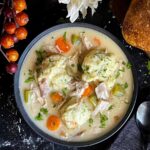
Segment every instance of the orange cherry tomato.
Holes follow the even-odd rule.
[[[16,29],[15,34],[18,40],[21,40],[26,39],[26,38],[28,34],[28,32],[26,28],[24,27],[20,27]]]
[[[14,34],[16,29],[16,24],[13,22],[9,22],[4,25],[4,30],[9,34]]]
[[[56,48],[61,52],[65,52],[64,53],[69,51],[70,49],[70,44],[62,37],[58,37],[60,38],[56,39],[55,44]]]
[[[10,62],[14,62],[18,60],[19,56],[19,55],[18,51],[14,49],[11,49],[7,51],[6,54],[7,57]]]
[[[51,115],[51,117],[50,115],[47,121],[47,128],[52,131],[56,131],[60,126],[61,122],[59,117],[55,115]]]
[[[21,12],[17,14],[16,17],[16,22],[17,22],[19,26],[23,26],[27,24],[29,20],[29,19],[28,15],[24,12]]]
[[[25,9],[27,9],[27,5],[25,0],[13,0],[13,5],[16,12],[17,13],[18,13],[24,10]]]
[[[6,35],[2,36],[0,44],[6,49],[8,49],[14,46],[14,43],[13,36],[8,34],[9,35]]]

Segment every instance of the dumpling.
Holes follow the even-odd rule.
[[[37,79],[39,84],[43,83],[42,81],[48,82],[49,90],[47,89],[48,92],[50,89],[50,88],[57,91],[66,88],[70,89],[69,88],[69,82],[71,81],[72,77],[67,73],[66,68],[68,60],[68,58],[62,55],[56,54],[57,55],[52,55],[45,59],[42,63],[40,67],[41,72],[40,70],[37,77]],[[39,89],[44,92],[43,89]],[[41,86],[39,85],[39,87],[43,87]]]
[[[102,50],[98,49],[99,50],[94,50],[90,51],[84,59],[82,65],[83,72],[82,79],[87,82],[90,82],[95,80],[104,81],[108,80],[116,71],[118,67],[118,62],[116,60],[115,56],[113,54],[111,55],[108,54],[103,52]]]
[[[72,129],[79,127],[85,123],[86,123],[89,118],[90,118],[91,112],[87,104],[83,101],[77,102],[76,99],[73,98],[67,102],[63,107],[61,110],[61,117],[63,121],[67,127],[67,128]]]

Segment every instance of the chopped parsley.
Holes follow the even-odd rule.
[[[112,110],[114,107],[114,105],[110,105],[108,108],[108,110]]]
[[[28,73],[28,78],[23,82],[28,83],[34,81],[35,79],[34,75],[32,70],[29,70]]]
[[[91,117],[89,120],[89,126],[90,128],[93,124],[93,119]]]
[[[37,113],[39,114],[34,118],[39,121],[43,120],[43,117],[41,113]]]
[[[129,69],[131,69],[132,66],[130,62],[127,62],[127,63],[123,61],[122,64],[124,65]]]
[[[62,91],[63,95],[66,96],[68,91],[68,89],[67,88],[63,88]]]
[[[124,89],[128,88],[128,83],[126,81],[124,85],[123,84]]]
[[[41,108],[40,111],[41,112],[46,115],[48,114],[48,110],[45,108]]]
[[[148,74],[150,74],[150,61],[149,59],[146,66],[148,70]]]
[[[120,75],[120,71],[117,71],[116,76],[115,74],[115,78],[118,78]]]
[[[126,65],[127,68],[130,69],[131,69],[132,66],[130,62],[127,62]]]
[[[45,51],[41,50],[37,50],[36,53],[37,57],[36,64],[37,65],[41,64],[44,59],[47,55]]]
[[[89,70],[89,66],[87,65],[86,65],[82,67],[83,71],[86,72]]]
[[[125,72],[125,67],[124,67],[120,69],[119,70],[119,71],[124,72]]]
[[[108,118],[105,114],[101,114],[100,112],[100,128],[104,128],[106,125],[106,121],[107,123]]]

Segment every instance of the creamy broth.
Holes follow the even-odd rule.
[[[63,140],[70,141],[87,141],[101,136],[105,134],[111,130],[119,123],[126,113],[131,101],[134,87],[133,86],[133,78],[131,69],[127,59],[125,55],[117,44],[110,39],[110,38],[103,34],[91,29],[79,27],[72,27],[60,29],[49,34],[45,36],[36,43],[31,49],[27,55],[23,63],[20,75],[19,81],[21,97],[26,111],[33,122],[37,126],[42,130],[48,134],[52,136]],[[42,49],[46,50],[49,54],[49,49],[54,49],[58,51],[56,53],[63,56],[68,57],[72,55],[77,51],[84,48],[84,52],[81,52],[80,64],[81,66],[83,62],[87,63],[84,58],[92,51],[100,50],[105,48],[105,53],[115,55],[116,62],[119,67],[110,74],[115,77],[113,85],[108,88],[109,96],[108,100],[99,100],[99,98],[96,99],[96,106],[89,106],[90,112],[92,108],[92,111],[90,117],[86,122],[79,126],[73,129],[67,127],[62,118],[59,111],[63,105],[59,108],[55,106],[50,97],[50,93],[57,91],[51,88],[51,90],[44,99],[46,104],[43,105],[35,102],[34,105],[31,99],[27,101],[29,102],[25,102],[24,95],[24,91],[27,90],[32,89],[36,87],[35,81],[30,81],[32,82],[24,83],[29,76],[28,72],[30,70],[34,72],[36,67],[37,67],[36,63],[37,59],[36,51]],[[66,31],[66,39],[70,44],[71,48],[70,48],[69,52],[62,53],[58,53],[59,51],[57,48],[55,49],[55,42],[59,37],[64,35]],[[58,129],[54,131],[49,130],[46,125],[47,124],[47,120],[50,115],[58,115],[61,121],[60,125]],[[93,113],[100,101],[108,102],[108,107],[104,110],[99,112],[93,117]],[[90,41],[92,45],[89,49],[84,45],[82,37],[80,37],[84,35]],[[71,44],[71,39],[73,34],[80,36],[79,41],[75,44]],[[89,81],[84,81],[89,84],[94,82],[98,80],[96,75],[93,80],[93,78],[84,77]],[[35,117],[40,113],[42,116],[42,120],[36,120]],[[124,92],[120,91],[116,93],[115,89],[120,88],[124,88]],[[44,113],[39,111],[40,109],[44,107],[48,112]],[[106,83],[108,81],[100,81],[96,84],[96,88],[102,82]],[[90,95],[85,98],[87,102]],[[84,74],[81,70],[80,77]],[[92,68],[88,68],[88,72],[91,69],[92,74]],[[66,85],[60,84],[60,87]],[[66,77],[66,80],[71,80]],[[91,104],[90,102],[88,102],[88,105]],[[100,114],[104,115],[103,118]],[[115,86],[118,84],[119,86]],[[94,94],[96,95],[94,90]],[[68,102],[71,98],[69,100],[67,99]]]

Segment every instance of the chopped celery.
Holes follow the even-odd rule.
[[[117,85],[116,83],[112,90],[112,94],[119,97],[124,95],[125,94],[125,90],[123,86],[122,85],[117,83]]]
[[[80,37],[77,35],[73,34],[71,38],[71,39],[72,44],[76,44],[74,43],[79,42]]]
[[[92,95],[89,97],[89,101],[95,108],[97,104],[97,100],[96,96]]]
[[[32,92],[30,91],[32,90],[25,90],[24,93],[24,99],[25,103],[27,103],[29,99],[29,97],[30,97]]]

